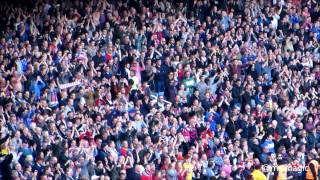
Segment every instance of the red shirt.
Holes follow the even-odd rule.
[[[197,133],[197,129],[194,127],[190,127],[192,126],[187,125],[182,131],[183,136],[188,140],[190,141],[194,141],[197,137],[198,136]]]
[[[252,114],[252,116],[261,118],[261,119],[265,117],[267,115],[265,113],[261,111],[261,112],[254,111]]]
[[[201,133],[201,138],[204,139],[205,139],[208,134],[209,137],[213,137],[213,134],[210,128],[208,129],[207,129]]]
[[[52,43],[49,47],[50,50],[51,48],[51,55],[54,56],[55,55],[57,50],[57,46],[53,44]]]
[[[98,106],[102,105],[106,105],[106,101],[104,99],[100,98],[99,100],[98,98],[95,102],[96,105]]]
[[[178,70],[178,78],[183,78],[184,74],[184,70]]]
[[[127,149],[122,147],[120,150],[120,153],[121,155],[126,157],[127,155]]]
[[[169,165],[165,164],[161,167],[161,170],[168,170],[169,169]]]
[[[184,173],[182,169],[179,173],[178,171],[178,180],[185,180],[186,175],[185,171]]]
[[[107,53],[106,56],[106,62],[109,62],[112,58],[112,54]]]
[[[152,173],[148,172],[150,173],[144,172],[141,176],[141,180],[152,180],[153,178],[153,177]]]

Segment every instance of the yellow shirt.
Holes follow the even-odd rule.
[[[9,153],[9,149],[7,148],[3,148],[2,150],[1,148],[0,154],[4,155],[8,155]]]
[[[251,174],[253,178],[253,180],[266,180],[267,179],[265,175],[264,176],[264,172],[263,174],[260,170],[254,170]]]
[[[192,176],[193,172],[192,174],[193,168],[193,167],[192,163],[185,162],[183,165],[183,169],[186,171],[187,175],[186,176],[186,180],[192,180]]]
[[[286,180],[287,178],[287,167],[285,165],[281,165],[279,166],[278,167],[278,175],[277,179],[280,180]]]

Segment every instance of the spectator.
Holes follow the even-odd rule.
[[[311,164],[317,165],[316,161],[319,157],[319,131],[320,31],[319,4],[316,0],[296,1],[283,0],[263,1],[233,0],[229,1],[213,0],[195,1],[113,1],[28,0],[23,1],[4,1],[0,6],[0,148],[0,179],[170,179],[262,179],[271,178],[272,173],[264,172],[265,165],[278,165],[277,158],[283,157],[282,165],[310,166],[307,151],[315,154]],[[288,172],[287,176],[303,178],[307,172]]]

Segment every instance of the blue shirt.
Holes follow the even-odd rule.
[[[27,112],[25,116],[23,116],[23,121],[27,128],[28,127],[29,129],[30,125],[30,124],[32,120],[33,114],[34,116],[34,111],[33,110],[29,110],[31,111]]]
[[[41,92],[43,88],[44,89],[46,85],[45,83],[37,80],[33,85],[32,87],[31,85],[31,89],[30,91],[34,93],[35,93],[36,100],[39,100],[41,96]]]
[[[296,15],[291,15],[290,14],[289,19],[292,24],[296,24],[300,22],[298,21],[300,21],[298,16]]]
[[[274,146],[275,146],[273,141],[271,140],[272,141],[266,140],[265,141],[262,145],[261,144],[262,148],[266,147],[270,150],[268,151],[274,153],[275,151]]]
[[[223,165],[223,159],[220,155],[220,157],[215,156],[214,159],[215,164],[220,167]]]
[[[224,16],[220,22],[221,25],[222,23],[225,27],[225,29],[228,29],[229,27],[229,22],[230,20],[228,16],[225,16],[225,18]]]

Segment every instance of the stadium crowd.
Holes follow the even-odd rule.
[[[162,0],[42,0],[31,0],[29,5],[14,5],[7,2],[0,5],[0,28],[0,123],[1,127],[0,148],[0,179],[78,179],[179,180],[204,179],[233,180],[251,179],[255,180],[276,179],[315,179],[318,174],[320,146],[320,85],[320,0],[192,0],[184,1]],[[276,166],[307,167],[307,170],[292,171],[280,168],[275,171],[264,170],[265,165]]]

